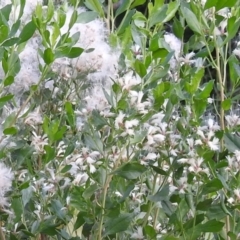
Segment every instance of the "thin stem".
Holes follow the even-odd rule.
[[[0,240],[5,240],[5,236],[2,230],[1,221],[0,223]]]
[[[102,205],[101,208],[102,206],[101,218],[99,228],[98,234],[98,238],[96,239],[101,240],[102,240],[102,233],[103,223],[105,212],[105,208],[106,200],[107,190],[112,177],[112,175],[110,175],[107,179],[104,186],[103,197]]]

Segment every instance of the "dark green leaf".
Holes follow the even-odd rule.
[[[134,163],[128,163],[119,168],[110,174],[118,175],[124,178],[129,180],[133,179],[137,179],[140,176],[147,170],[146,167],[138,163]]]
[[[225,223],[223,222],[218,221],[214,219],[212,220],[211,220],[203,224],[196,226],[196,230],[194,231],[207,232],[217,232],[221,231]]]
[[[0,43],[1,43],[7,39],[9,31],[8,27],[4,25],[0,26]]]
[[[169,5],[165,4],[160,8],[154,8],[153,12],[151,14],[149,17],[149,27],[152,27],[157,24],[163,24],[164,19],[167,17],[168,6]]]
[[[160,202],[160,201],[169,199],[169,186],[167,185],[165,185],[161,190],[154,195],[150,195],[148,198],[150,201],[155,202]]]
[[[155,172],[161,175],[167,176],[168,175],[167,172],[160,168],[152,165],[149,165]]]
[[[221,181],[218,179],[216,178],[203,185],[202,194],[205,195],[209,193],[216,192],[221,189],[222,189],[223,186]]]
[[[206,200],[199,202],[196,207],[197,210],[205,211],[209,210],[209,208],[211,205],[213,200],[211,199],[206,199]]]
[[[85,49],[83,49],[79,47],[72,47],[71,49],[65,56],[69,58],[75,58],[80,56],[84,50]]]
[[[36,26],[34,22],[32,21],[31,21],[27,23],[22,30],[19,37],[19,41],[18,44],[25,42],[31,38],[35,32],[36,28]]]
[[[145,229],[143,229],[145,234],[151,238],[149,239],[154,239],[156,237],[157,233],[156,231],[152,226],[148,225],[143,228]]]
[[[188,8],[184,7],[181,7],[181,11],[184,18],[185,18],[188,25],[190,29],[197,33],[201,35],[202,32],[200,24],[197,18],[193,12]]]
[[[8,76],[4,81],[4,86],[8,86],[11,85],[14,81],[14,77],[12,76]]]
[[[1,44],[1,46],[8,47],[12,46],[17,43],[19,42],[19,38],[15,37],[8,39]]]
[[[231,99],[226,99],[222,102],[221,103],[221,107],[226,111],[230,109],[232,104]]]
[[[132,19],[133,14],[134,16],[135,10],[131,10],[127,12],[124,17],[123,20],[122,20],[120,25],[117,30],[117,34],[119,35],[123,33],[127,28],[129,26]]]
[[[15,135],[17,132],[17,128],[13,127],[9,127],[9,128],[4,129],[3,133],[6,135]]]
[[[14,96],[13,94],[9,94],[7,95],[6,95],[0,98],[0,103],[3,103],[8,101],[12,99]]]
[[[74,111],[72,105],[72,103],[70,102],[66,102],[65,105],[66,116],[68,124],[73,128],[75,125],[75,116]]]
[[[231,133],[225,133],[224,136],[224,140],[226,147],[230,152],[234,152],[236,150],[240,150],[240,137],[237,136]]]
[[[77,10],[74,10],[71,16],[71,18],[69,24],[69,28],[70,30],[75,23],[76,23],[78,16]]]
[[[44,52],[44,57],[43,55],[44,61],[46,64],[51,64],[54,60],[54,55],[51,49],[49,48],[47,48]]]
[[[137,59],[134,64],[135,70],[140,77],[144,77],[147,73],[147,71],[144,64],[139,60]]]
[[[104,18],[105,15],[103,9],[101,2],[102,1],[96,0],[87,0],[89,1],[85,1],[85,5],[88,6],[86,7],[98,13],[101,18]]]
[[[50,147],[49,145],[45,145],[44,147],[45,153],[43,157],[45,163],[47,163],[54,159],[56,154],[55,153],[55,148]]]
[[[79,14],[76,22],[79,23],[88,23],[94,20],[98,17],[98,14],[97,13],[92,11],[87,11],[89,12],[83,12]]]
[[[89,217],[88,216],[88,213],[86,212],[79,212],[77,216],[76,222],[74,224],[74,230],[76,230],[80,227],[85,223],[85,218]]]
[[[121,3],[117,10],[115,14],[115,18],[116,17],[127,10],[128,10],[131,4],[131,1],[129,0],[125,0],[121,1]]]
[[[124,214],[120,214],[118,217],[111,219],[109,219],[105,224],[105,230],[104,237],[121,232],[126,231],[129,226],[131,222],[134,217],[134,215],[129,213],[122,213]]]

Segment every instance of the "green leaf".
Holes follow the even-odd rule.
[[[0,98],[0,103],[4,103],[12,99],[14,96],[13,94],[10,94],[6,95]]]
[[[235,6],[235,4],[239,1],[237,0],[218,0],[216,5],[215,8],[216,6],[216,11],[219,11],[221,9],[227,7],[225,8],[230,8]]]
[[[222,45],[223,45],[228,42],[235,37],[239,30],[240,24],[240,18],[236,19],[236,17],[234,16],[229,18],[228,17],[227,28],[227,38],[223,41]]]
[[[167,17],[168,5],[164,4],[161,8],[154,8],[153,12],[150,14],[149,19],[149,26],[150,28],[157,24],[163,24],[163,22]]]
[[[125,231],[126,230],[127,230],[131,222],[134,217],[134,215],[129,213],[125,213],[121,214],[117,217],[112,219],[112,218],[106,221],[105,226],[105,232],[103,237]]]
[[[74,224],[74,230],[76,230],[82,226],[85,222],[85,218],[89,217],[88,216],[88,213],[86,212],[79,212],[77,216],[76,222]]]
[[[69,58],[76,58],[79,57],[83,52],[85,50],[79,47],[72,47],[71,49],[65,56]]]
[[[47,19],[46,17],[47,22],[50,22],[52,18],[54,15],[54,8],[55,8],[52,0],[48,0],[47,15]]]
[[[53,211],[57,217],[64,221],[65,221],[66,214],[64,210],[62,209],[64,209],[63,206],[59,200],[57,200],[53,199],[51,202],[51,206]]]
[[[82,24],[88,23],[94,20],[98,17],[98,14],[96,12],[90,11],[86,11],[88,12],[83,12],[79,14],[76,22],[79,23],[84,23]]]
[[[121,23],[117,30],[117,34],[119,35],[123,33],[127,28],[129,26],[133,16],[135,12],[135,10],[129,10],[131,11],[127,11],[122,21],[121,22]]]
[[[95,133],[95,135],[91,136],[90,135],[86,135],[84,136],[85,142],[85,144],[93,150],[96,150],[100,152],[101,154],[103,151],[103,144],[98,134],[99,133]]]
[[[4,81],[4,86],[8,86],[11,85],[14,81],[14,77],[12,76],[8,76]]]
[[[198,99],[194,98],[194,109],[196,117],[196,119],[199,119],[202,115],[206,109],[207,105],[207,100],[205,99]]]
[[[98,13],[100,17],[100,18],[104,18],[105,15],[103,9],[101,2],[98,0],[87,0],[89,1],[85,1],[85,5],[88,6],[86,7]]]
[[[130,139],[130,144],[134,144],[139,143],[143,141],[147,134],[147,132],[148,131],[145,130],[135,133],[134,137]]]
[[[182,26],[181,22],[176,18],[174,18],[173,23],[173,31],[176,37],[180,39],[184,38],[183,37],[184,32],[184,28]]]
[[[161,175],[168,176],[167,172],[160,168],[153,165],[149,165],[155,172]]]
[[[44,148],[45,152],[46,152],[43,157],[44,163],[47,163],[54,159],[56,155],[55,152],[55,148],[53,148],[47,145],[45,145]]]
[[[142,5],[147,1],[145,0],[134,0],[131,6],[131,9],[136,7],[137,6]]]
[[[191,82],[190,83],[186,83],[186,89],[190,94],[194,94],[198,89],[201,81],[204,74],[204,69],[202,68],[200,69],[195,73],[191,79]]]
[[[184,18],[185,18],[188,25],[190,29],[197,33],[201,35],[202,33],[200,24],[197,18],[193,12],[189,9],[185,7],[181,7],[181,11]]]
[[[132,2],[132,0],[123,0],[120,5],[115,14],[115,18],[121,14],[122,13],[129,9]]]
[[[224,140],[226,148],[231,152],[234,152],[236,150],[240,150],[240,137],[237,136],[231,133],[225,133],[224,136]]]
[[[54,55],[51,49],[50,48],[46,48],[48,49],[45,49],[43,57],[45,63],[47,64],[51,64],[54,60]]]
[[[134,64],[134,66],[135,70],[140,77],[144,77],[147,73],[147,71],[144,64],[139,60],[137,59]]]
[[[128,102],[124,99],[120,99],[117,104],[117,108],[120,110],[125,110],[127,108],[128,104]]]
[[[19,42],[19,38],[17,37],[12,37],[14,38],[10,38],[4,41],[1,45],[1,46],[8,47],[12,46],[17,43]]]
[[[204,232],[211,232],[215,233],[221,231],[225,223],[223,222],[218,221],[214,219],[212,220],[211,220],[203,224],[199,225],[198,224],[195,228],[195,231]]]
[[[211,206],[213,200],[211,199],[207,199],[203,201],[202,201],[197,204],[196,209],[202,211],[208,211],[210,206]]]
[[[169,186],[167,185],[165,185],[160,191],[153,195],[149,195],[148,199],[153,202],[158,202],[169,199]]]
[[[66,118],[69,125],[73,128],[75,127],[75,116],[74,111],[72,105],[72,103],[70,102],[66,102],[65,104]]]
[[[92,185],[91,185],[87,188],[86,189],[83,193],[82,196],[87,200],[91,198],[92,196],[99,188],[98,184],[94,184]]]
[[[174,1],[176,2],[171,2],[168,4],[167,13],[166,11],[166,16],[163,21],[163,23],[165,23],[171,20],[175,15],[178,9],[180,4],[179,1]]]
[[[197,98],[202,99],[207,99],[210,95],[213,89],[214,85],[214,80],[212,80],[208,81],[203,87],[200,88],[202,89],[201,92],[196,95]]]
[[[225,99],[222,103],[221,101],[221,107],[224,108],[222,109],[226,111],[230,109],[232,105],[231,99]]]
[[[22,30],[19,37],[19,41],[18,44],[25,42],[31,38],[35,32],[36,28],[36,26],[33,21],[31,21],[27,23]]]
[[[13,127],[9,127],[9,128],[4,129],[3,133],[6,135],[15,135],[17,132],[17,128]]]
[[[15,222],[19,222],[21,221],[21,217],[23,212],[23,208],[22,201],[20,197],[16,197],[12,199],[11,202],[11,208],[13,209],[14,213],[14,220]]]
[[[20,10],[19,11],[18,20],[22,17],[26,2],[26,0],[20,0]]]
[[[60,29],[58,25],[58,23],[54,22],[53,25],[53,31],[51,35],[51,40],[52,46],[55,46],[55,44],[57,40],[61,34]]]
[[[229,64],[227,65],[229,66],[230,78],[231,82],[233,85],[234,86],[238,83],[240,76],[240,68],[238,64],[238,60],[235,55],[232,54],[229,58],[228,61]]]
[[[142,175],[147,169],[146,167],[138,163],[134,163],[134,162],[132,163],[127,163],[111,173],[111,174],[118,175],[124,178],[129,180],[136,179]]]
[[[221,189],[223,188],[222,182],[218,179],[216,178],[208,182],[202,186],[202,195],[205,195],[209,193],[216,192]]]
[[[10,14],[12,10],[12,4],[8,4],[6,5],[1,9],[1,13],[6,20],[7,21],[9,21]]]
[[[21,25],[21,21],[19,20],[17,20],[12,26],[11,30],[9,34],[9,38],[14,37],[19,29],[20,25]]]
[[[148,225],[143,228],[145,229],[143,229],[145,234],[151,238],[149,239],[154,239],[156,237],[157,233],[156,231],[152,226]]]
[[[216,6],[219,0],[207,0],[204,6],[204,8],[205,10]]]
[[[8,27],[4,25],[0,26],[0,43],[1,43],[7,39],[9,31]]]
[[[58,18],[58,24],[61,29],[64,25],[66,20],[66,13],[60,9],[58,9],[57,20]]]
[[[77,10],[74,10],[71,16],[71,17],[68,28],[69,28],[69,31],[71,29],[76,22],[78,17],[78,15]]]

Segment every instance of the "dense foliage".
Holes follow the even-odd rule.
[[[33,239],[97,240],[108,239],[122,240],[127,239],[161,239],[165,240],[224,239],[231,240],[240,239],[240,173],[240,139],[239,135],[240,119],[238,104],[240,72],[239,64],[240,50],[238,31],[240,24],[239,0],[179,0],[171,1],[157,0],[153,1],[139,0],[108,1],[94,0],[61,2],[22,0],[1,0],[0,5],[0,122],[0,240]]]

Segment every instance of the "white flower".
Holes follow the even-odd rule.
[[[240,189],[236,189],[235,188],[234,193],[237,198],[236,200],[239,202],[240,200]]]
[[[125,113],[124,115],[121,111],[117,117],[116,116],[115,123],[115,128],[118,129],[122,127],[123,127],[123,120],[125,116]]]
[[[14,177],[13,173],[12,173],[10,168],[6,167],[3,163],[0,163],[0,207],[4,207],[7,206],[7,198],[5,196],[6,193],[10,190],[12,185],[12,181]]]
[[[24,122],[29,125],[30,125],[35,128],[36,125],[42,124],[43,120],[42,121],[42,117],[40,113],[40,109],[38,108],[37,110],[31,113],[29,113],[27,117],[26,117]]]
[[[46,145],[48,145],[48,139],[46,134],[42,135],[44,136],[38,136],[33,130],[32,134],[33,133],[32,141],[31,145],[33,145],[37,153],[43,153],[45,152],[44,147]]]
[[[234,153],[235,156],[238,163],[240,163],[240,151],[239,150],[235,150]]]
[[[132,119],[134,120],[126,121],[125,124],[125,128],[129,129],[130,128],[137,126],[138,126],[139,122],[137,119]]]
[[[185,193],[186,190],[188,186],[187,179],[187,177],[182,177],[178,180],[177,181],[177,182],[179,193]]]
[[[240,120],[239,116],[238,116],[235,114],[231,115],[229,115],[225,116],[227,122],[229,127],[234,127],[240,125]]]
[[[234,199],[232,197],[227,200],[230,204],[232,204],[234,203]]]
[[[192,158],[188,163],[190,164],[190,167],[188,168],[190,172],[194,172],[196,173],[203,172],[207,174],[209,173],[209,169],[207,168],[202,168],[201,166],[203,162],[203,158],[202,157],[198,157],[197,159]]]
[[[87,174],[88,173],[80,173],[76,175],[74,181],[73,179],[73,184],[76,185],[81,185],[85,183],[89,177]]]
[[[212,139],[214,140],[208,141],[208,146],[209,146],[211,150],[215,151],[219,150],[219,139],[215,137]]]
[[[140,77],[136,76],[133,75],[133,72],[130,71],[121,78],[118,79],[118,81],[123,90],[125,90],[129,91],[132,87],[141,83],[141,81]]]
[[[170,34],[165,34],[164,37],[165,42],[167,43],[172,50],[174,50],[176,59],[178,59],[181,51],[182,45],[181,39],[180,41],[174,34],[168,33]]]
[[[237,48],[233,50],[233,54],[240,58],[240,49],[238,48]]]
[[[143,231],[142,227],[138,227],[137,229],[138,230],[134,232],[131,236],[132,239],[143,240],[144,238]]]

